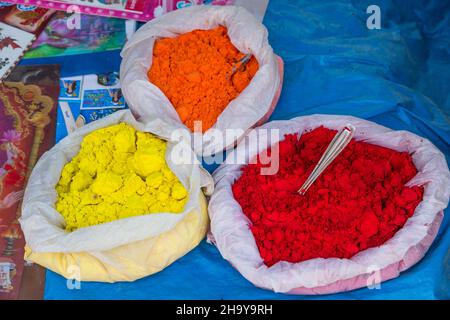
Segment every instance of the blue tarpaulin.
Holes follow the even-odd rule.
[[[284,87],[277,107],[271,119],[288,119],[299,116],[319,113],[328,114],[346,114],[368,119],[393,129],[408,130],[429,139],[450,159],[450,2],[438,0],[408,1],[377,1],[297,0],[285,1],[271,0],[264,21],[269,32],[270,42],[275,52],[282,57],[285,63]],[[450,221],[448,209],[438,235],[424,258],[412,268],[402,273],[398,278],[382,283],[379,289],[361,289],[350,292],[324,296],[301,296],[278,294],[255,287],[238,273],[220,254],[216,248],[204,241],[196,248],[161,272],[131,283],[108,283],[82,282],[79,289],[68,289],[67,280],[51,271],[46,272],[45,299],[437,299],[450,299],[450,233],[449,229]],[[369,15],[365,9],[373,3],[381,8],[381,29],[368,29],[365,23]],[[105,61],[99,60],[86,66],[79,62],[78,74],[95,73]],[[72,61],[66,68],[62,67],[62,76],[70,75],[76,62]]]

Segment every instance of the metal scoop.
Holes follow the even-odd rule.
[[[234,64],[231,70],[227,75],[227,79],[231,79],[232,76],[237,72],[241,71],[250,60],[252,56],[252,54],[246,54],[239,60],[235,63]]]
[[[298,191],[299,195],[304,195],[309,188],[320,175],[331,163],[343,150],[350,142],[353,136],[355,129],[354,125],[348,124],[338,132],[330,143],[326,150],[313,170],[302,186]]]

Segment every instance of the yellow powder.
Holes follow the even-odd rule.
[[[63,168],[59,182],[56,188],[58,195],[56,208],[62,215],[67,223],[66,230],[71,231],[84,227],[112,221],[117,219],[157,212],[169,212],[178,213],[182,211],[189,197],[186,189],[172,172],[165,162],[166,142],[149,133],[138,132],[131,125],[121,123],[116,125],[94,131],[84,137],[79,153],[68,163]]]

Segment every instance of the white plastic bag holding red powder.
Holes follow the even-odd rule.
[[[277,292],[295,294],[328,294],[356,289],[394,278],[420,260],[425,254],[435,237],[443,218],[443,211],[448,205],[450,193],[450,174],[444,155],[429,141],[407,131],[395,131],[368,121],[348,116],[314,115],[283,121],[273,121],[255,129],[279,129],[279,138],[272,140],[271,145],[283,139],[284,135],[290,133],[299,133],[316,128],[322,125],[328,128],[337,130],[349,123],[356,127],[355,139],[390,148],[402,152],[409,152],[419,173],[407,184],[424,186],[423,200],[417,207],[414,213],[393,237],[382,245],[362,251],[349,259],[329,258],[316,258],[297,263],[281,261],[268,268],[264,263],[249,227],[250,222],[243,212],[238,202],[234,199],[231,187],[235,180],[240,176],[242,164],[233,164],[232,159],[245,159],[244,164],[258,154],[256,135],[249,135],[228,156],[225,162],[213,174],[216,185],[209,204],[209,213],[211,220],[210,240],[216,245],[223,257],[227,260],[246,278],[258,287],[269,289]],[[259,152],[265,149],[260,147]]]
[[[125,98],[130,108],[140,122],[159,121],[158,134],[168,136],[178,129],[185,129],[191,135],[191,131],[182,123],[174,107],[162,91],[148,80],[147,73],[152,63],[153,47],[156,39],[161,38],[172,37],[198,29],[207,30],[222,25],[226,27],[231,41],[237,49],[244,53],[252,53],[258,61],[259,69],[249,84],[236,99],[232,100],[218,118],[214,126],[204,133],[201,141],[194,144],[194,151],[198,154],[211,155],[233,146],[249,129],[267,121],[274,109],[281,91],[283,67],[281,58],[277,57],[269,44],[267,30],[255,17],[242,7],[230,6],[194,6],[171,12],[148,22],[137,31],[126,44],[121,53],[122,59],[120,70],[121,87]],[[225,129],[240,129],[241,133],[225,139]],[[222,136],[224,143],[217,138],[218,134]]]

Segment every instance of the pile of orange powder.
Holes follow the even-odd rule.
[[[210,30],[195,30],[181,35],[175,38],[165,38],[157,40],[154,45],[152,66],[148,71],[148,77],[151,82],[162,90],[175,108],[182,122],[190,129],[194,131],[194,121],[201,121],[203,132],[213,126],[218,117],[230,102],[234,99],[246,88],[258,69],[258,62],[253,56],[244,68],[230,77],[230,72],[235,64],[245,55],[237,50],[230,41],[225,27],[220,26]]]

